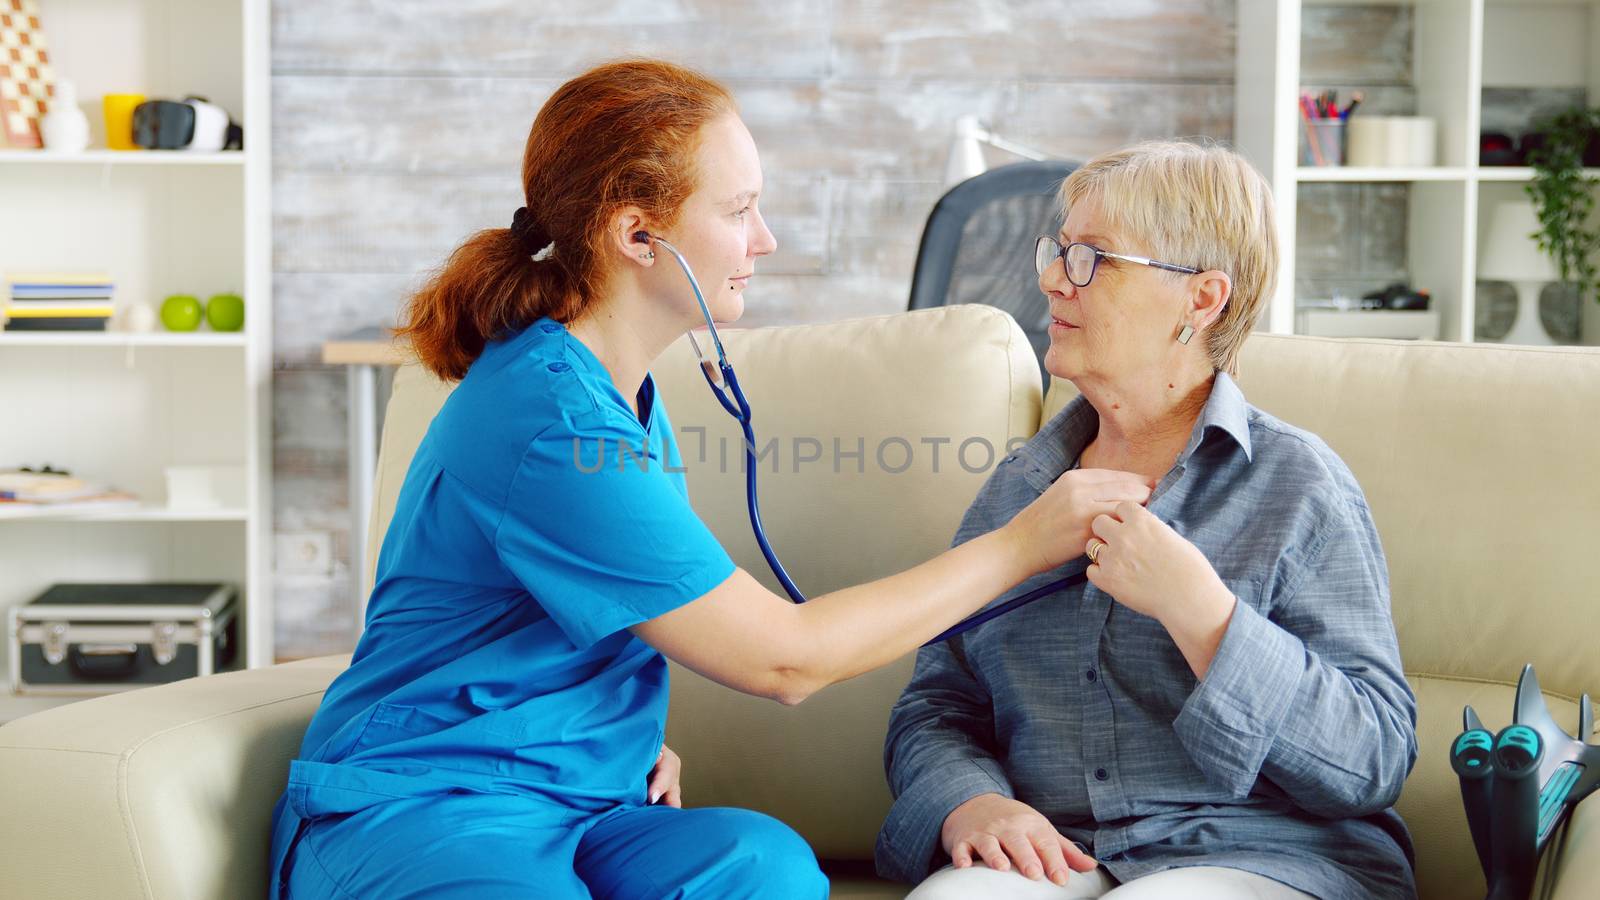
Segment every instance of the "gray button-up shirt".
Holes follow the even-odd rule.
[[[1326,900],[1415,897],[1410,839],[1393,805],[1417,755],[1414,696],[1404,676],[1392,621],[1385,559],[1361,489],[1345,465],[1322,440],[1248,405],[1233,380],[1220,372],[1187,446],[1152,494],[1148,509],[1200,549],[1239,600],[1204,681],[1198,681],[1160,622],[1124,607],[1087,581],[995,620],[949,642],[919,651],[913,678],[893,710],[886,745],[886,766],[895,802],[878,838],[877,866],[884,876],[914,883],[945,862],[939,835],[944,818],[965,800],[992,791],[1038,809],[1066,836],[1085,845],[1122,882],[1174,866],[1217,865],[1252,871]],[[995,470],[962,520],[955,545],[1002,526],[1071,466],[1099,429],[1097,412],[1080,396]],[[1082,558],[1019,585],[996,603],[1087,567]]]

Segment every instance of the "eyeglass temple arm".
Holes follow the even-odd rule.
[[[1104,256],[1137,264],[1149,266],[1166,270],[1192,274],[1197,274],[1200,270],[1194,268],[1161,262],[1144,257],[1121,254],[1109,251],[1099,250],[1098,252]]]

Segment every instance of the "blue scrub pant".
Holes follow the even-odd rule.
[[[594,816],[537,801],[502,795],[454,794],[381,802],[352,814],[322,817],[310,823],[293,851],[288,886],[291,900],[400,898],[542,898],[772,898],[776,900],[823,900],[829,885],[808,845],[795,832],[773,818],[747,810],[722,808],[683,810],[663,806],[623,807]]]

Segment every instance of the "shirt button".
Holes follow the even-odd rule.
[[[553,334],[562,330],[560,325],[552,322],[548,322],[541,325],[541,330],[548,334]]]
[[[547,367],[549,371],[557,373],[569,371],[571,367],[566,362],[552,362]]]
[[[1104,768],[1097,768],[1094,774],[1096,779],[1100,781],[1106,781],[1109,777],[1108,771]]]
[[[1086,671],[1085,676],[1086,680],[1091,683],[1095,682],[1097,679],[1097,673],[1095,669],[1091,668]]]

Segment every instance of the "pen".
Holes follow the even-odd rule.
[[[1353,94],[1350,104],[1341,114],[1341,119],[1346,120],[1356,109],[1364,99],[1364,95],[1360,91]]]

